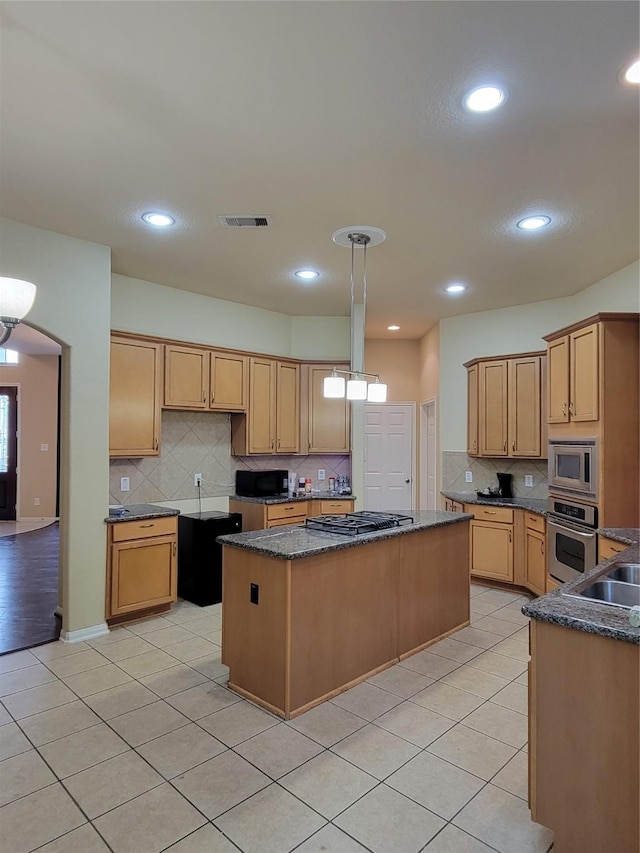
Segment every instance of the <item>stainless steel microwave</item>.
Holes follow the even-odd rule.
[[[598,438],[563,439],[555,438],[549,440],[548,457],[548,478],[550,491],[574,496],[597,502],[598,498]]]

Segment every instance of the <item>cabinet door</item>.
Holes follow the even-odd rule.
[[[532,591],[538,595],[543,595],[546,591],[546,572],[545,539],[544,535],[527,527],[525,533],[525,584]]]
[[[110,617],[176,601],[177,595],[177,562],[176,558],[177,544],[176,535],[116,543],[112,545]]]
[[[193,348],[165,345],[165,356],[164,408],[207,410],[207,390],[209,382],[209,355],[208,350]]]
[[[496,579],[507,582],[513,582],[513,525],[473,520],[471,524],[471,538],[470,542],[471,558],[471,573],[478,576]]]
[[[161,412],[161,376],[162,353],[161,345],[114,337],[111,341],[110,360],[109,443],[109,453],[111,457],[139,457],[159,455]]]
[[[599,417],[599,398],[598,387],[599,383],[598,358],[598,325],[594,324],[573,333],[569,336],[570,340],[570,356],[571,374],[569,409],[571,421],[597,421]]]
[[[630,547],[626,544],[615,541],[602,536],[598,536],[598,561],[601,562],[615,556]]]
[[[300,417],[299,390],[300,385],[299,372],[299,365],[285,362],[277,362],[276,398],[276,452],[280,453],[295,454],[299,452]]]
[[[324,398],[323,393],[323,384],[324,378],[331,375],[331,368],[315,366],[310,366],[308,374],[308,399],[309,443],[307,453],[327,453],[346,454],[350,452],[350,412],[349,403],[346,399]]]
[[[541,360],[539,356],[508,360],[508,377],[509,399],[508,405],[509,425],[509,454],[518,457],[540,457],[542,453],[541,440],[541,415],[540,406],[541,396],[540,392],[541,382]]]
[[[506,360],[480,363],[479,369],[480,456],[507,456],[507,383],[508,369]]]
[[[548,423],[565,423],[569,421],[569,341],[568,337],[563,337],[548,343],[547,356],[548,417]]]
[[[276,414],[275,399],[276,378],[275,367],[275,362],[266,359],[250,358],[250,367],[248,419],[248,454],[272,454],[275,449]]]
[[[467,451],[468,455],[478,455],[478,395],[479,391],[478,382],[478,365],[476,364],[468,368],[467,379]]]
[[[227,411],[244,411],[247,407],[248,385],[248,360],[247,356],[229,354],[218,352],[210,352],[210,372],[209,405],[210,410]]]

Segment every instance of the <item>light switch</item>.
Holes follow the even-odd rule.
[[[129,491],[130,489],[130,481],[129,477],[121,477],[120,480],[120,487],[121,491]]]
[[[524,479],[525,483],[525,487],[533,487],[534,483],[533,482],[533,475],[525,475]]]
[[[471,471],[465,471],[465,483],[469,483],[473,482],[473,476]]]
[[[49,445],[46,443],[42,443],[40,446],[40,450],[44,452],[49,450]]]

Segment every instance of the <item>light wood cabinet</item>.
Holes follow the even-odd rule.
[[[533,592],[538,595],[542,595],[547,591],[546,586],[546,570],[545,535],[528,526],[525,529],[525,585]]]
[[[112,335],[110,351],[109,445],[109,454],[112,458],[158,456],[160,451],[162,368],[162,349],[161,344]]]
[[[304,523],[307,517],[311,517],[327,514],[336,514],[352,512],[354,508],[354,499],[337,497],[333,499],[318,499],[294,501],[271,504],[250,501],[230,500],[229,505],[229,512],[242,514],[243,521],[243,532],[251,530],[268,529],[276,526],[295,525]]]
[[[598,421],[599,417],[599,343],[598,324],[594,323],[556,338],[549,339],[548,356],[548,401],[549,423],[560,423]]]
[[[464,512],[464,505],[458,502],[451,499],[445,498],[445,511],[454,512]]]
[[[640,649],[637,644],[531,619],[530,628],[529,707],[529,801],[531,819],[554,831],[554,849],[560,853],[579,851],[583,853],[635,853],[640,847]]]
[[[514,555],[513,538],[513,524],[497,521],[489,521],[474,519],[471,523],[470,554],[471,574],[477,576],[509,583],[513,582]]]
[[[111,625],[144,615],[168,610],[177,596],[177,516],[117,523],[109,524],[108,547],[106,619]]]
[[[306,421],[306,440],[303,444],[303,450],[306,443],[306,453],[333,454],[348,454],[350,450],[350,404],[348,400],[325,398],[323,394],[323,386],[324,378],[331,375],[333,365],[310,365],[304,365],[303,381],[307,396],[305,409]]]
[[[322,515],[342,514],[343,513],[353,512],[354,508],[354,500],[337,497],[333,499],[323,499],[313,500],[307,503],[307,516],[312,517]]]
[[[545,353],[526,353],[517,355],[475,359],[465,364],[468,372],[467,391],[467,454],[485,457],[532,458],[546,458],[546,420],[543,416],[543,394]]]
[[[263,358],[251,357],[249,361],[249,399],[246,415],[233,415],[232,420],[232,451],[234,455],[294,454],[299,452],[300,411],[299,398],[299,364],[292,362],[284,362]]]
[[[247,369],[248,357],[240,354],[227,353],[201,348],[172,345],[165,345],[164,396],[163,407],[168,409],[218,411],[232,412],[245,410],[247,405],[247,396],[248,374]]]
[[[616,541],[603,536],[598,536],[598,561],[601,562],[610,558],[624,551],[629,547],[627,544]]]

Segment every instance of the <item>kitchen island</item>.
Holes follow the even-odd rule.
[[[230,668],[228,687],[287,720],[469,624],[469,515],[436,511],[412,511],[409,525],[352,536],[324,532],[300,526],[221,536],[217,540],[223,544],[223,612],[222,661]]]
[[[640,847],[640,628],[630,625],[628,609],[581,598],[578,591],[625,563],[637,563],[640,556],[640,529],[602,529],[603,536],[630,546],[559,589],[524,605],[523,612],[530,617],[529,710],[529,801],[532,819],[554,830],[556,853],[636,853]]]

